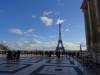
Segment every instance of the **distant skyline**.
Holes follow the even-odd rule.
[[[80,46],[81,43],[84,50],[85,48],[85,37],[84,21],[83,14],[80,8],[81,6],[82,0],[0,0],[0,42],[7,45],[12,49],[32,49],[30,50],[37,49],[46,49],[44,50],[51,49],[55,49],[56,46],[58,41],[58,25],[57,27],[58,22],[61,22],[62,24],[62,37],[65,49],[75,50],[79,50]]]

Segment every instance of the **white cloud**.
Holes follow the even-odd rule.
[[[11,43],[8,44],[8,45],[11,50],[15,49],[13,50],[19,50],[17,49],[24,50],[31,50],[38,49],[42,48],[41,44],[42,45],[40,40],[36,39],[31,40],[33,41],[26,40],[18,41]]]
[[[60,24],[64,23],[64,20],[59,18],[58,18],[56,22],[56,24]]]
[[[68,28],[64,30],[67,32],[70,30]]]
[[[70,42],[64,42],[64,44],[67,50],[79,50],[79,44]]]
[[[16,42],[11,43],[11,42],[8,44],[9,48],[13,50],[14,49],[15,50],[19,49],[26,50],[37,50],[35,49],[40,50],[44,50],[42,49],[47,50],[55,50],[57,45],[57,41],[43,41],[36,39],[31,40],[33,41],[25,40],[20,41],[20,40]],[[63,44],[66,50],[80,50],[80,43],[74,42],[68,42],[64,41]],[[86,48],[85,44],[83,45],[82,43],[82,49],[85,50]]]
[[[6,44],[8,42],[5,40],[3,40],[2,43]]]
[[[33,32],[33,29],[29,29],[26,31],[22,33],[24,34],[28,34]]]
[[[44,11],[43,14],[45,16],[47,16],[53,13],[53,11]]]
[[[40,16],[41,21],[47,26],[51,26],[53,22],[53,19],[50,18],[46,16],[42,16],[41,18]]]
[[[16,28],[13,28],[9,29],[9,32],[20,35],[26,35],[33,32],[33,29],[29,29],[25,31],[21,31],[23,30]]]
[[[34,15],[32,15],[32,18],[36,18],[36,16]]]
[[[74,42],[75,43],[71,42],[64,42],[64,44],[67,50],[80,50],[80,43]],[[86,45],[84,43],[84,47],[82,43],[82,50],[86,50]]]
[[[81,44],[81,46],[84,48],[82,49],[86,49],[86,40],[84,39]]]
[[[23,33],[20,29],[14,28],[8,30],[11,32],[17,34],[22,35]]]
[[[33,39],[33,42],[39,44],[41,43],[41,41],[37,39]]]

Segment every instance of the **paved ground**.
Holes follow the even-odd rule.
[[[57,59],[56,57],[51,57],[51,58],[43,56],[39,57],[41,56],[27,56],[29,57],[24,56],[26,57],[21,57],[20,61],[7,61],[5,58],[1,57],[0,58],[0,75],[100,75],[100,74],[96,73],[98,72],[92,72],[94,71],[83,66],[75,60],[76,59],[70,58],[70,59],[65,57],[61,57],[61,59]]]

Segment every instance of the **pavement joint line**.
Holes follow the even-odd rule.
[[[28,65],[23,64],[21,65],[26,65],[24,66],[19,68],[11,71],[0,71],[0,73],[9,73],[7,74],[15,73],[21,70],[30,66],[32,65],[26,64]],[[1,63],[0,65],[2,65]],[[11,63],[10,62],[10,64],[11,64]]]

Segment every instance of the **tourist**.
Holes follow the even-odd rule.
[[[19,60],[20,58],[20,53],[19,49],[16,53],[16,60]]]
[[[59,60],[60,58],[60,51],[56,51],[56,55]]]
[[[9,49],[7,52],[7,60],[12,60],[12,53]]]

